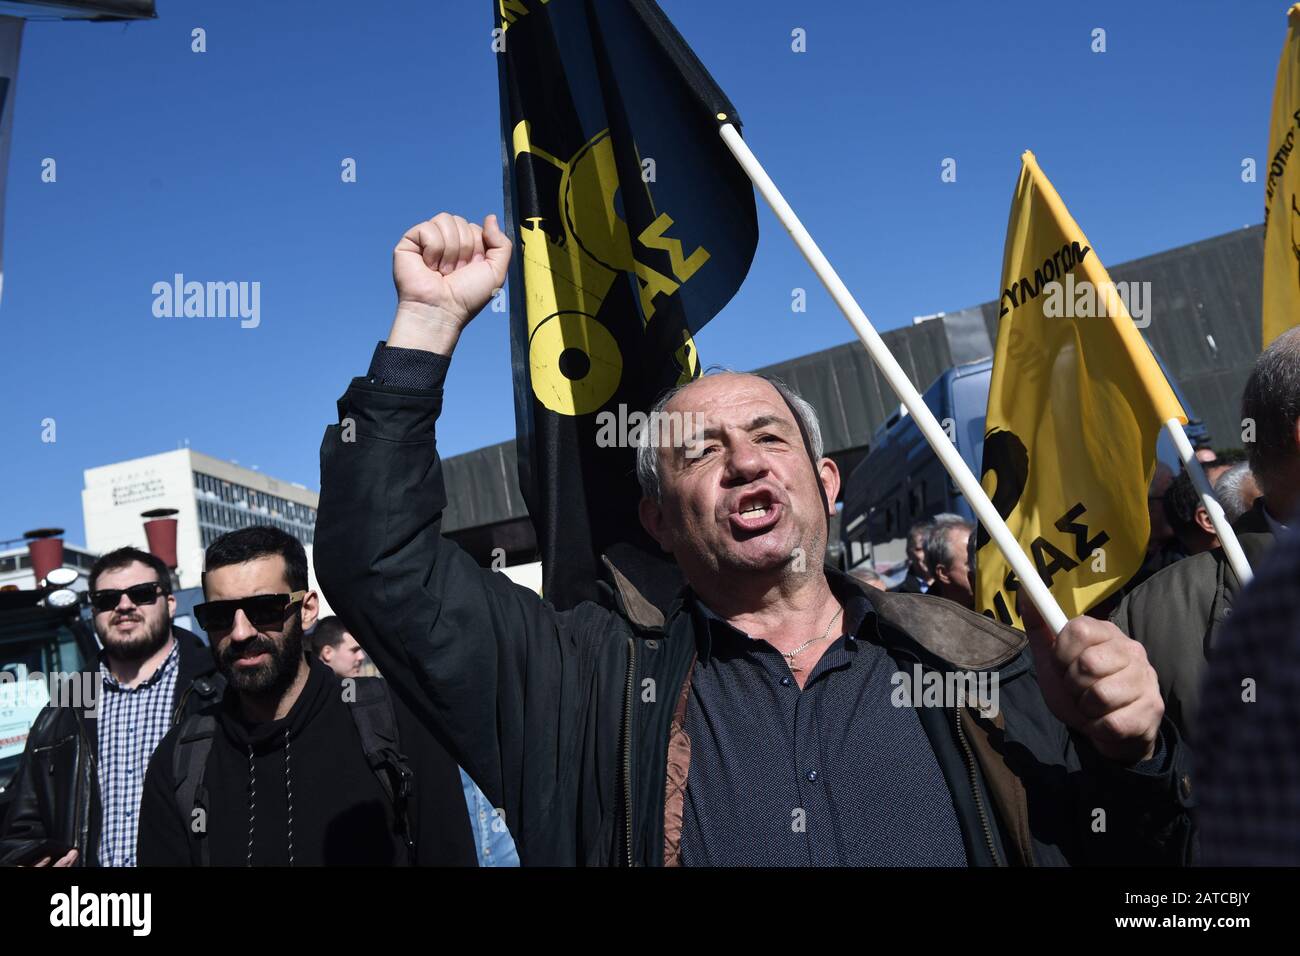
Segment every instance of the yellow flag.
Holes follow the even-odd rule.
[[[1300,322],[1300,159],[1293,155],[1300,145],[1300,3],[1288,10],[1289,29],[1278,70],[1273,103],[1266,182],[1265,235],[1263,274],[1262,344],[1266,346],[1282,333]]]
[[[1030,151],[1025,153],[1010,215],[1002,275],[999,324],[986,422],[982,484],[1068,617],[1076,616],[1114,592],[1140,568],[1149,532],[1147,490],[1154,470],[1156,441],[1165,420],[1187,417],[1129,314],[1131,310],[1149,321],[1149,285],[1114,283]],[[980,530],[977,558],[977,608],[1020,627],[1016,606],[1017,580],[995,544]]]

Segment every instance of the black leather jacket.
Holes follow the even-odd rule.
[[[96,720],[86,716],[83,706],[50,706],[42,710],[31,727],[22,759],[11,784],[12,799],[0,832],[0,865],[15,865],[47,839],[79,849],[77,866],[97,866],[101,813],[97,773],[97,745]],[[172,725],[198,708],[220,697],[225,681],[216,671],[210,650],[193,632],[173,626],[172,633],[179,645],[179,667],[173,701]]]

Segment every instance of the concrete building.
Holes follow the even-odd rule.
[[[16,543],[11,547],[0,549],[0,588],[16,588],[20,590],[33,590],[37,584],[33,571],[29,549],[26,543]],[[86,549],[65,542],[63,546],[63,557],[62,566],[77,571],[78,580],[69,586],[74,590],[83,591],[87,588],[89,571],[97,555]]]
[[[94,468],[84,471],[83,512],[88,550],[98,555],[123,546],[147,547],[141,512],[159,508],[177,508],[177,560],[181,588],[199,587],[205,548],[222,533],[256,524],[273,525],[296,536],[311,553],[319,494],[299,484],[277,480],[259,472],[185,448]]]

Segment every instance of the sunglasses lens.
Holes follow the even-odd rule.
[[[92,605],[97,612],[105,612],[113,610],[120,602],[120,599],[123,592],[120,590],[105,590],[92,593],[91,598]]]
[[[144,606],[152,604],[156,601],[160,593],[158,585],[151,583],[145,583],[128,588],[126,592],[128,599],[137,606]]]
[[[260,595],[243,601],[243,608],[251,623],[257,627],[273,627],[277,628],[283,624],[287,602],[286,595]]]
[[[193,612],[201,627],[207,632],[218,632],[229,630],[233,623],[234,615],[237,602],[210,602],[194,606]]]

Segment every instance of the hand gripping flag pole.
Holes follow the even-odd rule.
[[[1019,580],[1020,589],[1025,592],[1054,634],[1058,634],[1068,622],[1066,616],[983,489],[852,295],[755,156],[725,115],[719,114],[721,137],[782,224],[852,326],[872,359],[902,402],[939,459],[971,506],[981,525],[986,529],[1005,557]]]

